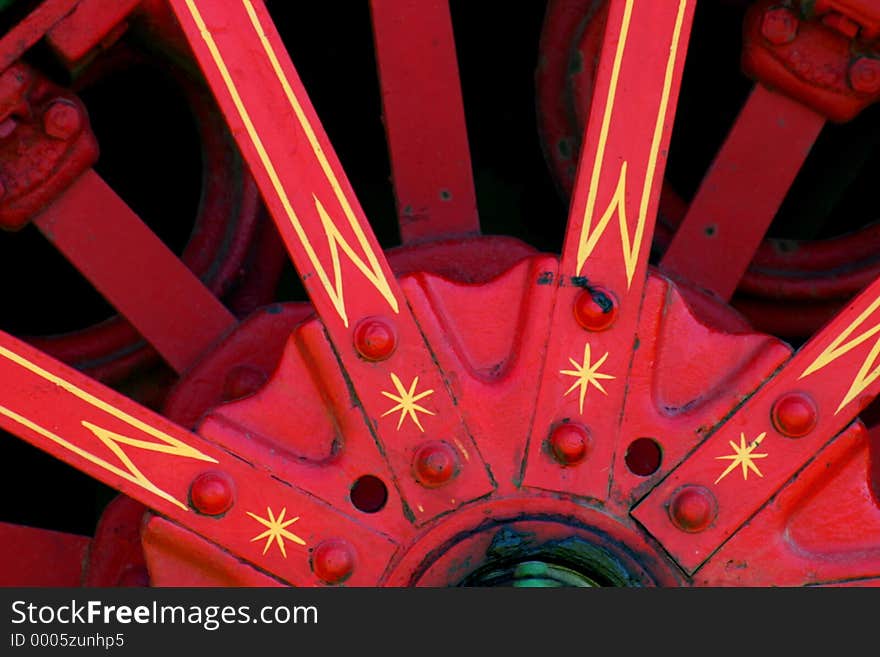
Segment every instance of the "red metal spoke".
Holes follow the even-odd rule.
[[[535,420],[531,432],[524,484],[603,499],[608,495],[611,467],[617,447],[617,432],[623,405],[660,189],[695,3],[691,0],[642,2],[618,0],[610,2],[606,38],[601,53],[590,117],[587,124],[557,284],[557,295]],[[552,427],[578,423],[581,435],[593,435],[586,465],[576,474],[543,457],[541,446]]]
[[[793,357],[774,378],[749,399],[733,415],[635,508],[633,514],[687,571],[692,573],[719,547],[831,441],[853,420],[858,413],[880,392],[880,281],[876,281]],[[690,514],[702,518],[698,528],[682,529],[683,520],[674,513],[677,503]],[[693,502],[686,505],[683,494]]]
[[[611,0],[607,22],[607,33],[599,61],[595,91],[585,132],[562,258],[562,272],[570,276],[601,280],[621,297],[639,298],[654,224],[685,56],[695,3],[690,1],[637,3],[632,0]]]
[[[446,237],[478,234],[480,229],[451,19],[447,0],[372,0],[371,4],[376,53],[382,92],[385,125],[390,153],[401,237],[404,244]]]
[[[797,102],[757,84],[700,187],[660,264],[661,268],[674,276],[694,283],[726,300],[730,299],[823,127],[826,118]]]
[[[130,496],[283,581],[299,584],[322,583],[310,569],[310,550],[326,541],[343,539],[353,552],[364,556],[349,582],[370,585],[378,581],[396,547],[389,539],[346,516],[327,503],[238,456],[220,448],[7,335],[0,332],[0,426],[45,451]]]
[[[172,0],[172,4],[240,148],[247,161],[319,315],[334,336],[364,316],[402,312],[401,296],[389,267],[311,105],[263,3],[258,0],[235,0],[231,2],[213,2],[209,0]]]
[[[785,485],[773,499],[757,513],[700,568],[696,575],[696,584],[714,586],[776,586],[829,585],[866,583],[880,574],[880,506],[871,485],[871,462],[868,433],[859,421],[849,426],[837,439],[822,449],[810,463]]]
[[[494,485],[470,435],[463,424],[449,388],[409,310],[407,303],[356,199],[263,3],[258,0],[213,1],[205,0],[172,0],[171,4],[227,120],[327,332],[370,426],[401,487],[401,493],[418,524],[491,491]],[[432,440],[445,440],[460,464],[452,481],[441,487],[424,487],[411,475],[422,444]]]
[[[76,9],[47,34],[47,41],[52,49],[69,69],[73,69],[84,61],[91,52],[100,47],[107,48],[122,36],[128,28],[127,17],[141,4],[140,0],[79,0]]]
[[[214,344],[237,323],[236,319],[187,267],[157,237],[96,173],[88,170],[60,197],[34,220],[35,225],[95,286],[120,313],[125,316],[178,373],[186,371]]]
[[[73,10],[80,0],[45,0],[24,19],[7,32],[0,40],[0,71],[3,71],[19,59],[22,54],[44,37],[49,30]]]

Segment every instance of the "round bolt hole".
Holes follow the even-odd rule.
[[[607,330],[615,322],[619,309],[618,304],[613,294],[604,288],[598,287],[583,290],[576,296],[573,307],[574,316],[579,325],[587,330],[597,332]]]
[[[654,439],[648,438],[639,438],[634,441],[628,446],[625,456],[625,462],[629,470],[634,474],[640,476],[648,476],[653,474],[659,469],[662,459],[662,450],[659,444]]]
[[[379,478],[373,475],[364,475],[357,479],[353,485],[350,492],[350,498],[354,506],[360,511],[367,513],[375,513],[381,510],[385,505],[387,501],[388,493],[385,483]]]

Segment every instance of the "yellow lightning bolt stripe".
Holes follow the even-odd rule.
[[[878,297],[845,329],[844,329],[804,371],[798,379],[802,379],[820,370],[873,337],[880,332],[880,322],[851,340],[847,341],[851,334],[863,324],[880,306],[880,297]],[[867,355],[848,390],[837,409],[835,415],[860,394],[880,376],[880,365],[869,371],[880,355],[880,339],[878,339]]]
[[[94,434],[118,456],[128,470],[124,470],[64,439],[42,426],[6,407],[0,405],[0,413],[47,438],[85,459],[133,483],[186,510],[187,506],[166,492],[155,486],[134,464],[128,455],[119,447],[119,443],[146,450],[213,463],[217,463],[216,459],[204,454],[186,443],[134,417],[81,389],[65,379],[49,372],[16,353],[4,347],[0,347],[0,355],[38,376],[58,386],[88,404],[126,423],[136,429],[161,441],[157,443],[130,438],[102,428],[84,419],[81,424]]]
[[[648,210],[671,93],[675,67],[688,0],[680,0],[664,81],[642,193],[635,233],[631,243],[626,212],[626,181],[628,169],[628,161],[622,163],[615,191],[609,204],[596,226],[591,230],[597,201],[600,176],[604,167],[606,147],[613,114],[620,72],[628,38],[634,0],[627,0],[613,65],[610,85],[603,116],[584,217],[577,257],[577,272],[579,276],[586,261],[592,253],[615,213],[618,217],[628,288],[631,286],[643,240]]]
[[[399,313],[399,303],[332,169],[303,110],[286,77],[250,1],[243,0],[243,4],[263,45],[264,49],[326,177],[369,263],[365,263],[341,234],[316,196],[313,197],[330,249],[335,282],[331,282],[291,204],[285,189],[245,106],[223,58],[194,0],[185,0],[188,9],[208,49],[280,202],[318,277],[321,284],[346,327],[349,325],[344,299],[339,252],[340,247],[361,273],[377,288],[395,313]]]
[[[156,486],[138,470],[120,448],[110,442],[105,441],[132,471],[127,471],[96,456],[41,426],[5,407],[0,405],[0,413],[63,447],[94,464],[114,474],[147,490],[185,510],[189,510],[186,505]],[[93,426],[86,427],[93,431],[99,428]],[[84,427],[87,422],[83,422]]]

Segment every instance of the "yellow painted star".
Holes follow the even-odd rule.
[[[763,477],[763,475],[753,461],[755,459],[767,458],[768,453],[752,453],[766,437],[766,432],[762,432],[752,443],[747,446],[745,434],[741,432],[741,438],[739,446],[731,440],[729,443],[734,452],[734,454],[715,457],[718,460],[730,460],[731,464],[727,468],[718,478],[714,483],[717,484],[738,466],[742,466],[742,473],[744,481],[747,480],[749,470],[755,472],[759,477]]]
[[[271,509],[267,507],[268,520],[248,511],[248,515],[269,529],[250,540],[252,542],[267,538],[263,553],[265,555],[273,541],[276,542],[284,558],[287,558],[284,540],[285,538],[294,542],[300,545],[306,545],[304,540],[285,529],[300,519],[295,517],[286,521],[284,519],[286,512],[286,507],[282,509],[277,518],[274,515]]]
[[[415,394],[419,379],[418,375],[414,378],[408,391],[406,390],[399,378],[393,373],[391,373],[391,379],[398,393],[396,395],[386,391],[381,391],[382,394],[398,404],[382,414],[382,418],[399,410],[401,414],[397,426],[398,431],[401,427],[404,419],[408,414],[422,432],[424,432],[417,413],[420,412],[435,416],[437,414],[423,407],[416,402],[432,394],[434,390],[428,390]]]
[[[591,356],[589,343],[585,343],[583,363],[579,364],[572,358],[568,358],[575,370],[560,370],[560,373],[569,376],[575,377],[575,381],[570,388],[566,391],[564,397],[580,386],[579,401],[580,412],[583,413],[583,407],[586,391],[591,384],[604,394],[608,395],[599,380],[603,379],[612,379],[617,378],[611,375],[599,372],[598,369],[605,361],[609,355],[607,351],[594,365],[590,363]]]

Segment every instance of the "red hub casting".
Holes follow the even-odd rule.
[[[403,585],[706,585],[746,582],[800,584],[835,580],[839,574],[831,565],[846,557],[851,576],[870,576],[878,565],[878,555],[854,559],[851,550],[880,531],[880,512],[869,490],[867,436],[858,424],[831,443],[846,442],[852,465],[829,473],[821,461],[807,467],[801,477],[816,477],[822,488],[852,488],[862,519],[844,538],[836,527],[840,509],[821,502],[798,480],[782,490],[798,502],[781,510],[769,502],[756,518],[768,518],[763,533],[745,527],[734,533],[720,563],[713,557],[689,578],[630,514],[640,499],[671,471],[791,354],[788,348],[770,337],[706,327],[695,317],[674,287],[657,275],[649,280],[639,328],[640,344],[631,365],[625,421],[611,441],[620,446],[617,458],[602,461],[590,448],[591,442],[610,438],[590,432],[591,420],[605,412],[603,389],[623,385],[599,365],[601,353],[581,369],[582,346],[590,344],[591,330],[582,328],[569,345],[571,359],[544,373],[570,388],[575,413],[542,435],[529,433],[530,384],[541,372],[550,288],[540,282],[559,265],[553,258],[540,257],[527,260],[493,281],[474,288],[424,274],[401,279],[409,304],[432,345],[447,345],[435,354],[445,370],[459,373],[454,383],[459,409],[474,432],[475,452],[435,433],[433,395],[401,373],[375,379],[376,394],[387,399],[388,413],[366,418],[345,394],[334,356],[315,319],[297,325],[267,385],[240,400],[204,409],[186,408],[204,376],[182,380],[169,401],[168,416],[184,421],[201,414],[196,431],[225,449],[266,465],[273,473],[356,520],[361,529],[336,539],[324,524],[287,507],[287,517],[300,517],[292,534],[306,543],[280,535],[289,559],[302,557],[320,582]],[[218,549],[203,543],[183,560],[175,537],[180,530],[155,517],[147,523],[146,560],[155,583],[203,583],[208,575],[196,564],[218,560]],[[683,536],[702,532],[716,521],[719,507],[749,484],[738,467],[714,486],[683,486],[665,501],[670,525]],[[415,427],[418,439],[397,444],[410,465],[399,474],[424,490],[441,495],[449,511],[432,518],[388,468],[371,433],[372,425]],[[235,374],[261,336],[275,332],[254,321],[231,336],[206,365],[219,380]],[[805,435],[816,422],[814,405],[804,396],[788,395],[775,404],[772,417],[782,435]],[[358,551],[357,533],[374,531],[390,537],[400,547],[370,579],[357,574],[362,561],[376,558]],[[585,472],[604,473],[608,496],[603,500],[581,498],[570,491]],[[474,499],[467,478],[472,467],[486,468],[493,483],[486,498]],[[825,566],[801,571],[803,545],[786,537],[790,530],[809,538],[809,548]],[[358,485],[370,478],[381,491],[381,503],[367,506],[358,499]],[[287,333],[296,318],[297,308],[283,308],[265,317]],[[658,450],[659,459],[647,468],[634,456],[646,441]],[[236,576],[257,585],[265,576],[239,567]],[[718,453],[716,478],[730,463],[727,450]],[[538,476],[523,467],[531,452],[537,461]],[[577,413],[580,390],[584,389],[584,414]],[[268,548],[281,556],[278,542]]]
[[[449,8],[445,1],[373,0],[370,4],[401,247],[382,250],[262,0],[170,0],[146,5],[155,21],[172,20],[212,95],[311,302],[266,305],[239,323],[92,172],[79,172],[49,206],[39,205],[38,224],[153,343],[181,377],[158,414],[9,334],[0,332],[0,427],[122,493],[106,510],[93,540],[2,523],[4,579],[111,586],[558,586],[877,585],[880,581],[880,514],[876,434],[859,417],[880,391],[880,279],[875,280],[797,351],[775,337],[756,332],[728,305],[799,167],[832,110],[856,112],[874,101],[873,64],[878,24],[864,2],[753,3],[745,28],[754,73],[789,95],[756,87],[656,268],[648,266],[696,0],[552,1],[547,18],[540,86],[543,98],[562,98],[567,58],[547,48],[550,38],[582,44],[572,106],[582,139],[552,142],[571,165],[571,198],[562,252],[550,256],[508,237],[481,236]],[[103,3],[69,0],[75,7],[48,1],[14,29],[23,49],[44,37],[63,63],[86,63],[126,30],[130,2],[102,11]],[[19,138],[53,139],[47,159],[60,162],[83,127],[75,99],[59,109],[43,94],[34,95],[44,121]],[[760,150],[755,167],[740,167],[773,118],[782,138],[780,148]],[[98,236],[138,244],[123,256],[70,229],[72,215]],[[63,39],[52,25],[89,18],[98,40]],[[129,271],[147,271],[168,299],[160,322],[150,310],[157,290]],[[811,52],[832,78],[822,93],[804,91],[823,73],[802,63]],[[95,218],[72,212],[98,197],[107,205]],[[10,549],[17,541],[37,548],[24,555]]]

